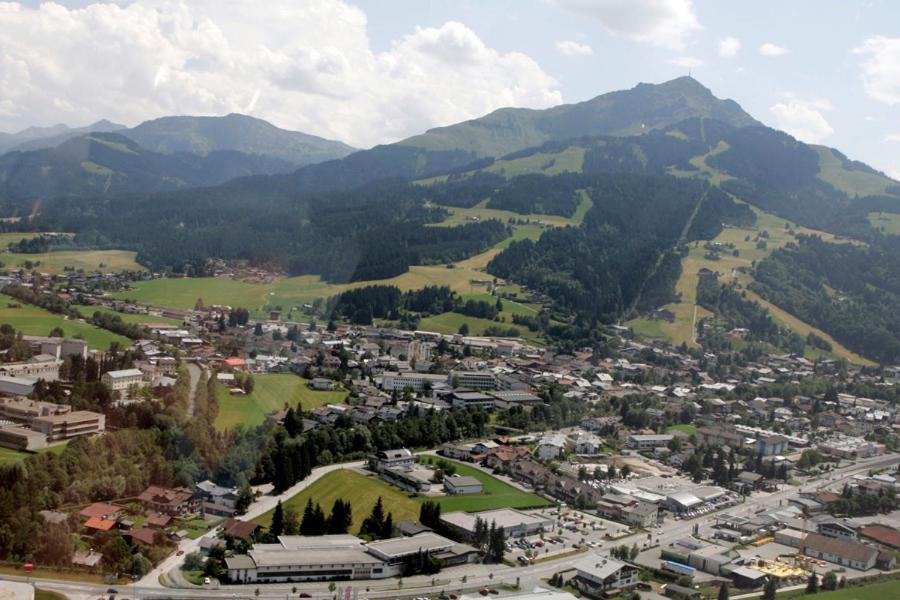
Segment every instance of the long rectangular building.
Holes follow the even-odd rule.
[[[257,544],[246,554],[226,558],[229,579],[235,583],[266,583],[335,580],[379,579],[402,575],[409,557],[429,556],[468,559],[477,555],[477,551],[431,532],[426,532],[410,537],[394,538],[366,543],[352,535],[296,536],[280,536],[277,543]]]

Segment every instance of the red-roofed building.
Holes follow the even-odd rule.
[[[246,540],[251,538],[259,531],[260,527],[258,524],[248,522],[233,518],[227,518],[223,524],[223,533],[242,540]]]
[[[865,537],[894,548],[900,549],[900,531],[879,525],[872,525],[864,527],[860,530],[860,534]]]
[[[101,531],[109,531],[116,525],[116,521],[99,517],[90,517],[84,524],[85,528]]]
[[[86,507],[79,512],[80,516],[86,519],[89,519],[93,517],[104,519],[117,520],[125,510],[121,507],[116,505],[99,502],[96,502]]]
[[[232,369],[237,370],[243,371],[247,369],[247,365],[245,360],[241,358],[237,357],[230,357],[223,361],[225,366]]]

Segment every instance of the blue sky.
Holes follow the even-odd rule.
[[[62,2],[55,6],[26,1],[0,10],[0,89],[13,90],[0,97],[0,131],[64,121],[75,126],[106,117],[129,125],[165,114],[247,112],[286,127],[337,138],[359,146],[393,141],[427,128],[471,118],[505,105],[540,107],[583,100],[642,82],[660,82],[689,72],[719,96],[733,98],[758,119],[807,141],[833,146],[897,177],[900,168],[900,4],[892,2],[626,0],[443,1],[383,0],[273,0],[269,2],[125,0],[118,2]]]

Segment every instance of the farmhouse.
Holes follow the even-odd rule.
[[[150,486],[138,496],[138,500],[142,507],[148,510],[175,516],[188,513],[197,508],[197,500],[192,492],[185,488],[176,488],[172,489],[155,486]]]

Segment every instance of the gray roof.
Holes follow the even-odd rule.
[[[445,483],[449,483],[456,487],[465,486],[479,486],[483,483],[474,476],[451,476],[444,479]]]
[[[604,579],[617,572],[628,565],[625,563],[614,559],[595,555],[589,555],[575,562],[572,566],[579,571],[583,572],[597,578]]]
[[[226,557],[225,561],[228,569],[252,569],[257,567],[253,559],[247,555],[236,555],[231,557]]]
[[[433,532],[425,532],[414,536],[406,537],[392,538],[369,543],[367,547],[374,554],[388,559],[397,558],[416,553],[420,551],[432,552],[451,548],[457,543]]]

